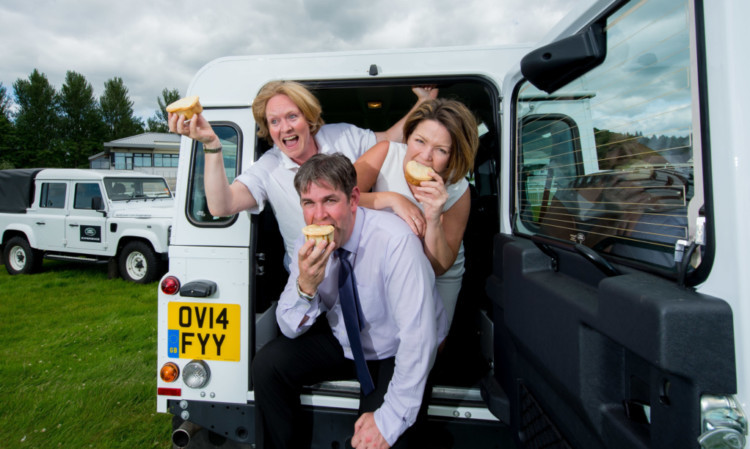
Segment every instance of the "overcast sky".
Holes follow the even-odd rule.
[[[45,75],[59,92],[68,70],[83,74],[94,88],[97,98],[102,93],[105,80],[120,76],[128,89],[136,114],[145,120],[154,115],[162,88],[177,89],[184,95],[191,78],[207,62],[222,56],[465,45],[531,43],[538,41],[562,17],[583,4],[585,0],[435,0],[431,1],[373,0],[233,0],[206,1],[188,0],[178,2],[151,0],[102,1],[98,0],[1,0],[0,9],[0,82],[14,99],[12,85],[18,78],[27,79],[35,68]]]

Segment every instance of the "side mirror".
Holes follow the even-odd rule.
[[[91,199],[91,209],[102,213],[105,217],[107,214],[104,205],[103,198],[100,196],[93,196]]]
[[[602,24],[596,23],[576,34],[537,49],[527,54],[521,61],[521,72],[528,81],[536,87],[550,94],[588,72],[602,63],[606,57],[607,48],[606,41],[606,33]]]

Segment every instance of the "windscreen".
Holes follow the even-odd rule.
[[[113,201],[125,201],[137,199],[146,199],[171,198],[172,196],[165,180],[160,178],[105,178],[104,183],[109,199]]]

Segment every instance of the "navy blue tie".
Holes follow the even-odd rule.
[[[361,341],[360,332],[363,326],[361,317],[362,313],[356,285],[356,281],[351,264],[348,259],[349,251],[339,247],[337,251],[340,263],[338,284],[339,286],[339,298],[349,341],[355,364],[358,379],[365,396],[369,395],[374,389],[374,385],[366,363]]]

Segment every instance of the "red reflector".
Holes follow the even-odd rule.
[[[168,295],[173,295],[179,292],[180,287],[180,283],[178,279],[174,276],[168,276],[162,280],[161,284],[161,288],[162,292]]]
[[[158,388],[157,394],[159,395],[166,396],[181,396],[181,389],[179,388]]]

